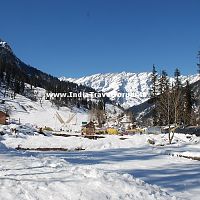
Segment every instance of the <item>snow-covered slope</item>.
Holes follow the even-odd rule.
[[[34,101],[22,95],[16,94],[15,100],[10,97],[12,92],[7,90],[7,95],[8,96],[4,97],[4,91],[3,87],[0,87],[0,110],[2,110],[9,113],[10,119],[9,117],[9,122],[12,123],[30,124],[39,127],[49,127],[55,130],[60,130],[60,129],[69,131],[73,130],[73,133],[77,133],[81,131],[82,122],[88,122],[91,120],[92,114],[90,111],[82,107],[78,108],[75,106],[57,106],[50,101],[45,99],[45,94],[46,90],[39,87],[35,87],[34,90],[37,94],[38,98]],[[106,117],[111,118],[116,117],[123,113],[123,110],[114,105],[107,103],[105,111],[106,111]],[[30,87],[30,85],[26,84],[26,87]],[[1,128],[0,131],[1,133]]]
[[[120,105],[126,108],[134,106],[142,103],[148,99],[149,91],[151,87],[151,74],[150,72],[138,73],[123,72],[119,73],[96,74],[79,78],[71,78],[61,77],[60,80],[68,81],[94,88],[97,91],[101,91],[110,94],[123,93],[130,94],[133,96],[126,98],[128,97],[114,97],[110,99],[115,100],[120,104]],[[187,78],[192,83],[196,81],[197,81],[197,75],[193,75],[189,76],[183,76],[181,77],[183,82],[185,82]],[[171,80],[174,78],[170,78]]]
[[[75,131],[80,131],[82,121],[88,121],[89,116],[87,111],[83,109],[79,109],[75,107],[58,107],[52,104],[49,100],[45,100],[43,96],[42,100],[33,101],[26,97],[18,94],[16,96],[14,100],[8,96],[4,97],[2,93],[3,90],[0,86],[0,110],[7,110],[10,116],[9,120],[11,124],[12,123],[31,124],[38,127],[50,127],[54,130],[60,130],[60,128],[72,129]],[[36,87],[35,90],[40,95],[44,95],[45,91],[43,88]],[[60,121],[58,115],[63,119]],[[70,119],[71,118],[70,122],[64,123]],[[65,122],[61,123],[62,120]]]

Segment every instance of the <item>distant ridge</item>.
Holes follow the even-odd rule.
[[[119,73],[106,73],[104,74],[100,73],[88,76],[80,77],[82,78],[69,78],[63,77],[59,78],[60,80],[73,82],[78,84],[79,85],[84,85],[92,88],[96,90],[97,91],[101,91],[107,93],[133,93],[134,97],[132,99],[132,97],[128,99],[117,97],[111,100],[116,100],[119,104],[125,108],[128,108],[133,106],[138,105],[148,100],[149,96],[149,91],[151,87],[151,73],[149,72],[137,73],[125,72],[121,72]],[[196,82],[198,79],[198,75],[191,75],[189,76],[181,76],[183,83],[187,80],[189,80],[191,84],[192,83]],[[170,78],[171,82],[174,78]]]

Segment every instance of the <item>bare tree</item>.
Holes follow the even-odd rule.
[[[174,137],[174,133],[171,128],[171,124],[173,120],[172,118],[173,114],[172,112],[173,108],[172,99],[172,91],[168,86],[163,94],[159,96],[159,103],[158,110],[159,108],[160,119],[164,125],[168,125],[168,134],[169,144],[171,144]]]
[[[106,115],[105,111],[100,109],[97,107],[93,107],[90,111],[90,121],[96,121],[98,122],[98,126],[101,127],[102,127],[103,123],[104,124],[106,120]]]
[[[37,97],[41,107],[43,106],[44,96],[46,95],[42,94],[39,94]]]

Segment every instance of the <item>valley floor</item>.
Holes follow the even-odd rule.
[[[41,200],[45,199],[54,200],[79,199],[84,200],[103,199],[143,199],[147,200],[152,199],[186,199],[195,200],[199,199],[200,189],[200,168],[199,161],[173,156],[169,154],[182,154],[188,152],[192,155],[198,153],[200,149],[199,138],[192,136],[186,136],[178,133],[175,137],[173,145],[167,145],[166,135],[160,135],[108,136],[104,138],[96,140],[91,140],[79,137],[69,137],[65,138],[56,136],[27,136],[21,137],[3,136],[0,142],[0,199],[7,200]],[[61,147],[65,144],[71,150],[76,147],[82,147],[86,149],[85,151],[57,152],[27,152],[8,149],[9,146],[13,148],[20,144],[25,147],[45,147],[48,143],[48,146]],[[150,138],[154,138],[156,145],[150,145],[146,142]]]

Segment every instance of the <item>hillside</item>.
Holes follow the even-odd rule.
[[[25,91],[25,84],[28,84],[32,86],[37,87],[43,88],[49,92],[61,92],[65,93],[73,91],[74,92],[95,92],[95,90],[89,87],[85,86],[80,86],[75,83],[69,82],[60,81],[58,78],[43,72],[33,67],[26,64],[17,57],[14,53],[9,45],[4,41],[0,39],[0,82],[7,88],[13,89],[14,93],[18,93],[24,95]],[[77,105],[81,106],[82,105],[87,108],[87,99],[82,99],[66,98],[59,102],[59,103],[63,105]]]
[[[153,107],[151,103],[147,100],[141,104],[133,106],[128,109],[128,111],[131,111],[136,117],[140,122],[141,124],[145,125],[147,120],[150,118],[152,118],[152,113]],[[200,107],[200,80],[198,80],[198,75],[192,80],[196,80],[198,81],[194,81],[196,82],[191,83],[191,88],[193,95],[194,101],[195,99],[194,105],[194,109],[196,113],[199,113]]]
[[[87,93],[92,92],[96,92],[95,89],[71,82],[61,81],[57,78],[52,76],[26,64],[19,59],[14,53],[11,48],[7,43],[0,39],[0,108],[4,110],[8,110],[12,120],[20,120],[21,123],[29,123],[41,127],[48,126],[56,130],[57,130],[65,126],[65,129],[71,129],[80,131],[82,121],[89,121],[92,116],[95,117],[90,110],[99,109],[103,109],[107,117],[113,115],[117,116],[123,112],[122,109],[112,104],[112,102],[107,98],[91,100],[83,97],[77,97],[73,98],[67,97],[60,98],[56,97],[52,99],[45,99],[46,92],[62,93],[75,92],[73,93],[85,92]],[[70,127],[66,127],[70,124],[65,125],[59,122],[56,112],[62,117],[64,121],[66,121],[75,115],[75,116],[71,122]],[[73,124],[76,126],[71,126]]]

